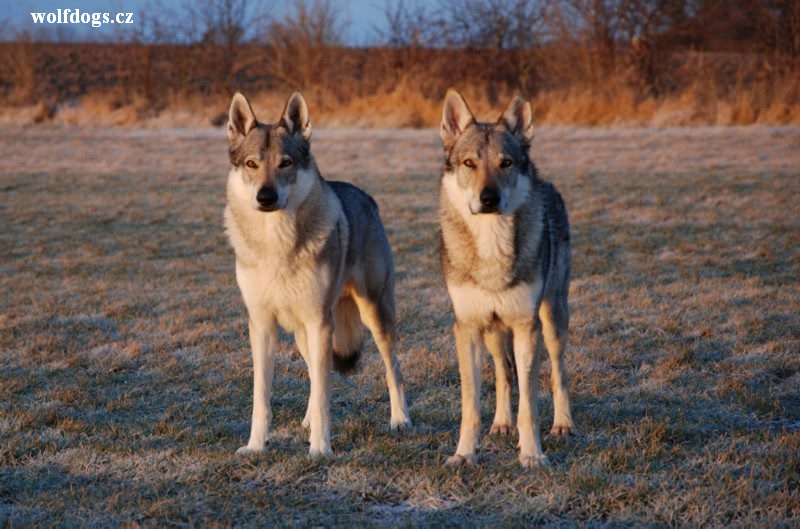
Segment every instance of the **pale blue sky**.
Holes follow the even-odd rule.
[[[6,29],[4,37],[9,37],[9,33],[19,28],[30,29],[34,28],[30,12],[54,12],[60,8],[79,9],[86,12],[107,12],[111,13],[134,12],[134,24],[139,13],[143,8],[147,8],[150,15],[155,10],[150,7],[159,3],[152,0],[0,0],[0,22],[3,22]],[[357,45],[369,44],[375,37],[375,26],[383,27],[385,23],[384,16],[385,0],[333,0],[334,5],[341,8],[345,20],[349,21],[347,28],[348,44]],[[97,28],[81,24],[76,27],[78,34],[99,35],[106,39],[113,36],[116,26],[108,25]],[[278,13],[285,11],[289,2],[274,0],[265,0]],[[160,4],[177,7],[182,3],[163,0]]]

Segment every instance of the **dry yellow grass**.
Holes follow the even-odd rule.
[[[765,83],[736,89],[728,94],[718,95],[716,89],[696,82],[681,93],[660,97],[643,97],[634,89],[623,85],[605,89],[579,88],[541,92],[531,100],[536,122],[542,125],[618,126],[637,127],[711,126],[800,124],[800,82],[788,80],[775,87]],[[156,109],[135,94],[130,102],[112,92],[85,96],[69,104],[51,105],[55,111],[41,119],[41,104],[3,109],[0,113],[0,123],[36,123],[44,121],[73,125],[142,125],[150,127],[175,126],[201,127],[218,123],[226,97],[194,95],[172,97],[162,108]],[[428,98],[407,83],[402,82],[393,88],[370,95],[341,101],[330,97],[324,89],[313,87],[304,91],[307,98],[315,102],[316,124],[333,127],[354,126],[368,128],[426,128],[436,126],[440,118],[441,102],[438,98]],[[254,92],[247,96],[268,108],[280,108],[287,95],[282,92]],[[463,90],[478,113],[492,108],[483,91],[467,86]],[[505,101],[513,95],[513,90],[506,90],[498,97]]]
[[[795,200],[800,191],[800,128],[581,129],[541,128],[532,148],[542,174],[559,185],[571,214],[574,249],[570,367],[574,413],[581,435],[566,441],[543,435],[544,448],[554,465],[550,470],[522,471],[517,464],[514,439],[483,438],[479,468],[451,469],[442,464],[455,447],[459,414],[459,382],[450,327],[454,323],[438,266],[436,200],[441,149],[435,130],[316,130],[311,141],[325,176],[352,181],[372,193],[380,206],[397,262],[401,360],[406,376],[415,431],[403,436],[391,435],[382,365],[372,343],[368,344],[360,371],[348,378],[334,376],[332,444],[337,457],[314,461],[307,459],[306,433],[300,428],[309,387],[304,363],[288,341],[280,347],[274,401],[276,437],[262,457],[241,459],[232,454],[248,434],[251,379],[245,312],[233,276],[233,256],[221,229],[227,145],[220,129],[159,129],[43,126],[0,130],[0,525],[220,525],[567,525],[796,526],[800,521],[800,293],[800,227]],[[486,383],[482,411],[487,434],[493,408],[493,382]],[[553,420],[550,394],[542,389],[543,425]]]
[[[565,41],[526,51],[478,47],[458,48],[328,47],[303,49],[311,55],[250,43],[238,47],[232,72],[224,46],[163,44],[159,45],[31,42],[0,42],[0,107],[0,124],[51,122],[82,125],[206,126],[220,122],[220,112],[235,89],[270,107],[279,106],[290,92],[300,88],[312,103],[316,125],[376,128],[437,127],[443,96],[449,85],[461,89],[479,114],[499,105],[520,89],[533,101],[536,120],[540,125],[665,126],[764,125],[800,125],[800,63],[792,53],[688,50],[665,42],[642,48],[621,46],[613,56],[605,56],[589,45],[572,45]],[[292,58],[286,65],[277,57]]]

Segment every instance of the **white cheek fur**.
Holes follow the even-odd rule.
[[[288,208],[292,209],[298,207],[307,197],[314,183],[315,174],[312,171],[304,169],[298,171],[296,181],[294,185],[276,185],[278,196],[278,202],[280,209]],[[252,208],[258,210],[259,205],[256,199],[258,191],[258,187],[253,184],[252,180],[245,171],[240,168],[233,168],[230,173],[233,177],[232,188],[236,196],[250,204]]]
[[[443,177],[444,187],[451,201],[462,214],[476,214],[481,208],[480,199],[472,194],[469,186],[464,186],[457,171],[447,173]],[[501,189],[500,214],[512,214],[524,203],[531,189],[531,182],[524,174],[518,174],[516,184],[513,188],[507,187]]]

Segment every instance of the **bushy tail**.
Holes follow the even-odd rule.
[[[336,371],[345,374],[354,370],[357,365],[363,341],[364,329],[358,308],[352,297],[346,296],[340,299],[334,311],[333,350],[333,366]]]

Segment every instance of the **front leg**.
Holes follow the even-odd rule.
[[[540,332],[533,324],[526,322],[513,327],[513,335],[514,353],[519,383],[519,405],[517,422],[519,434],[520,462],[523,467],[529,467],[547,465],[548,461],[542,452],[538,419],[538,400]]]
[[[244,454],[263,451],[266,443],[269,439],[272,416],[272,412],[270,403],[274,373],[275,357],[274,347],[275,337],[275,320],[269,320],[265,322],[251,318],[249,322],[249,335],[252,349],[254,382],[253,387],[253,406],[250,438],[248,444],[238,449],[236,454]]]
[[[310,384],[311,388],[307,414],[310,425],[310,444],[309,455],[313,457],[327,455],[332,455],[330,443],[330,427],[331,423],[330,410],[330,381],[332,365],[332,325],[329,321],[306,325],[306,332],[308,347]]]
[[[473,464],[477,462],[476,450],[479,438],[480,428],[480,418],[479,403],[481,384],[482,338],[480,330],[476,327],[457,322],[454,327],[455,336],[461,383],[462,416],[459,443],[455,454],[447,460],[450,465],[468,463]]]

